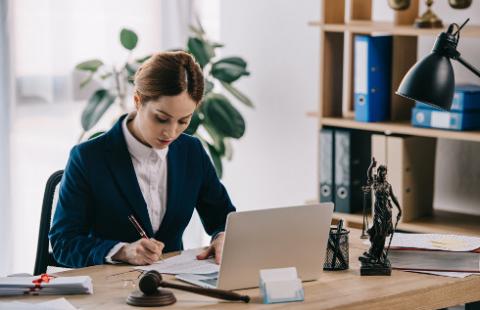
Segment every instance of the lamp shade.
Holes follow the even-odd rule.
[[[425,103],[444,110],[450,109],[455,89],[455,85],[454,72],[449,57],[437,53],[433,52],[416,63],[407,73],[401,82],[396,94],[400,95],[407,98]]]

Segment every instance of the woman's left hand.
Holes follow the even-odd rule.
[[[202,260],[206,259],[213,255],[215,258],[216,265],[221,263],[223,248],[224,241],[224,237],[225,233],[224,232],[220,232],[212,242],[210,246],[197,255],[197,259]]]

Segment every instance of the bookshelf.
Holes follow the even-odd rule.
[[[319,129],[326,127],[354,129],[382,133],[386,135],[396,134],[467,141],[480,142],[480,131],[453,131],[414,127],[410,125],[411,110],[414,103],[394,94],[406,72],[417,60],[417,46],[419,37],[424,36],[436,37],[443,29],[418,29],[413,26],[414,19],[419,15],[419,0],[412,0],[409,9],[402,11],[394,11],[394,22],[384,22],[372,21],[372,0],[322,0],[323,14],[321,21],[311,21],[308,25],[320,29],[320,59],[319,100],[318,111],[307,112],[307,116],[317,118]],[[392,73],[390,121],[374,123],[358,122],[354,120],[353,80],[354,54],[353,47],[356,34],[388,33],[393,35]],[[480,236],[480,216],[435,210],[431,216],[417,219],[407,223],[399,223],[398,228],[405,231],[430,233],[453,233]],[[343,217],[350,227],[362,228],[362,214],[336,213],[334,215],[334,222]],[[466,26],[462,32],[462,37],[480,38],[480,26]]]
[[[390,33],[394,35],[411,36],[437,36],[441,30],[437,29],[425,29],[415,28],[409,25],[396,25],[390,22],[372,21],[352,21],[347,24],[324,24],[318,21],[311,21],[308,25],[319,27],[322,31],[331,32],[337,32],[341,33],[348,31],[360,34],[370,34],[376,32],[381,32]],[[466,26],[462,31],[462,37],[480,37],[480,26]]]

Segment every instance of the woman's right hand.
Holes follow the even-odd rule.
[[[134,242],[125,245],[114,255],[112,257],[113,260],[125,262],[134,265],[147,265],[152,264],[157,261],[161,259],[162,252],[164,247],[163,243],[155,239],[147,239],[143,238]]]

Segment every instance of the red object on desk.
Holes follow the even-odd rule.
[[[41,274],[39,278],[32,281],[33,284],[35,284],[35,287],[31,288],[30,291],[34,291],[40,289],[41,289],[41,284],[44,283],[49,283],[50,280],[54,278],[54,277],[45,273],[46,274]]]

